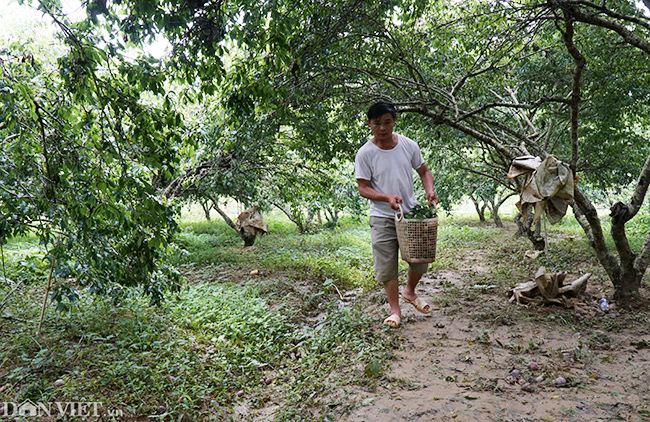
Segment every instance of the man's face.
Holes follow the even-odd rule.
[[[392,140],[392,136],[393,130],[395,124],[395,120],[391,113],[386,113],[380,116],[380,117],[368,120],[368,124],[375,139],[379,141],[385,141]]]

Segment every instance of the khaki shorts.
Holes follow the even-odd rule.
[[[398,260],[399,248],[395,226],[395,220],[391,218],[378,217],[370,216],[371,237],[375,275],[376,280],[382,282],[387,282],[398,278]],[[417,273],[422,274],[427,271],[428,264],[409,264],[410,269]]]

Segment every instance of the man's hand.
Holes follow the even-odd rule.
[[[389,195],[391,194],[387,195],[387,196],[389,204],[390,205],[392,209],[397,210],[399,209],[399,204],[403,203],[402,202],[402,198],[400,196],[396,195]]]
[[[388,202],[391,208],[395,210],[399,210],[399,204],[403,203],[402,202],[402,198],[400,196],[392,194],[385,194],[377,191],[371,187],[369,180],[363,179],[357,179],[358,187],[359,192],[362,197],[373,200],[378,201],[383,201]]]
[[[435,192],[429,192],[431,193],[427,193],[427,197],[428,205],[429,207],[433,207],[434,203],[437,207],[438,202],[439,204],[439,199]]]

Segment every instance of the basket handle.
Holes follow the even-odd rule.
[[[398,215],[398,210],[394,210],[395,216],[395,220],[398,222],[402,221],[404,217],[404,213],[402,208],[401,203],[398,203],[399,211],[399,218]]]

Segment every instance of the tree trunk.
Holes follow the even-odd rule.
[[[605,236],[596,210],[592,203],[577,187],[574,192],[575,206],[579,208],[575,213],[578,220],[587,235],[599,261],[607,273],[614,286],[615,291],[614,298],[626,304],[636,297],[641,286],[641,281],[650,263],[650,229],[638,254],[631,249],[625,230],[625,224],[633,218],[638,212],[645,199],[650,181],[650,155],[649,155],[639,176],[632,198],[628,204],[618,203],[611,207],[612,224],[611,233],[618,255],[618,260],[609,249],[605,241]]]
[[[541,227],[540,220],[537,221],[536,226],[534,231],[531,229],[533,218],[532,214],[529,210],[528,214],[527,221],[523,221],[523,216],[520,212],[515,216],[514,221],[518,225],[518,230],[517,235],[526,236],[531,242],[535,250],[541,251],[545,250],[546,242],[544,238],[540,235]]]
[[[310,226],[316,214],[316,211],[312,209],[310,209],[309,211],[308,209],[307,217],[305,222],[305,226],[308,227]]]
[[[628,219],[619,219],[613,214],[611,230],[611,235],[614,241],[619,256],[620,270],[620,281],[616,282],[612,280],[615,286],[615,298],[624,302],[629,302],[638,292],[641,286],[641,282],[647,266],[639,266],[637,260],[640,256],[632,251],[630,244],[625,231],[625,224]],[[618,204],[615,204],[612,208],[612,215],[614,211]]]
[[[499,213],[495,213],[494,215],[494,219],[496,227],[502,228],[504,227],[503,223],[498,214]]]
[[[588,224],[587,229],[581,221],[582,215],[577,215],[578,219],[590,240],[597,258],[605,270],[615,289],[614,298],[624,304],[628,303],[638,293],[643,275],[648,265],[638,265],[643,263],[637,260],[638,255],[631,250],[625,231],[625,222],[613,219],[611,236],[614,240],[620,259],[620,263],[607,246],[603,230],[596,210],[592,203],[576,187],[575,194],[575,201]],[[646,245],[650,243],[646,237]]]
[[[289,219],[291,221],[296,225],[301,235],[306,233],[306,228],[301,219],[301,218],[298,217],[292,214],[290,210],[287,209],[283,206],[277,203],[273,202],[272,204],[282,211]]]
[[[473,198],[471,198],[472,201],[479,218],[480,222],[486,222],[485,213],[486,206],[484,202],[482,206],[481,207],[480,202],[480,201]]]
[[[244,243],[245,247],[249,247],[254,245],[256,239],[256,235],[253,235],[244,231],[245,230],[241,230],[238,232],[240,236],[244,241]]]
[[[503,224],[498,213],[499,211],[499,205],[495,199],[496,198],[493,198],[489,200],[485,198],[484,197],[484,202],[487,206],[488,210],[489,210],[495,223],[495,226],[499,228],[503,228]]]
[[[611,233],[618,255],[618,261],[607,246],[599,217],[595,208],[589,199],[584,196],[577,187],[574,192],[575,202],[584,216],[590,228],[584,231],[593,241],[592,245],[599,261],[607,273],[614,286],[615,292],[614,297],[625,305],[637,294],[641,284],[641,280],[648,266],[649,261],[646,257],[650,250],[650,231],[647,236],[641,255],[641,260],[631,249],[625,230],[625,223],[634,217],[642,204],[650,181],[650,157],[649,155],[639,177],[631,202],[627,205],[620,203],[615,204],[611,209],[612,220]],[[575,18],[574,13],[580,13],[578,9],[564,9],[565,30],[563,34],[564,42],[576,65],[573,71],[572,95],[569,103],[571,110],[571,132],[572,154],[570,166],[575,176],[579,154],[578,141],[578,118],[581,100],[581,78],[583,69],[586,63],[585,59],[573,42],[574,31],[573,24]],[[585,229],[584,224],[578,215],[578,220]]]
[[[334,208],[333,210],[326,208],[325,210],[325,214],[326,218],[330,224],[334,227],[335,227],[338,221],[339,215],[338,209]]]
[[[202,207],[207,221],[209,221],[211,220],[210,215],[210,211],[211,207],[208,200],[202,200],[200,201],[199,201]]]
[[[494,222],[496,227],[500,228],[504,227],[503,223],[499,215],[499,206],[495,204],[494,206],[493,204],[493,208],[491,211]]]
[[[588,241],[591,247],[594,248],[594,236],[592,231],[587,218],[574,201],[571,204],[572,209],[575,217],[585,233]]]
[[[502,198],[498,200],[495,199],[492,203],[492,208],[493,208],[492,212],[494,221],[496,226],[502,228],[504,227],[499,215],[499,211],[500,207],[504,204],[506,200],[513,196],[518,195],[513,190],[506,195]],[[499,198],[501,195],[499,193]]]

